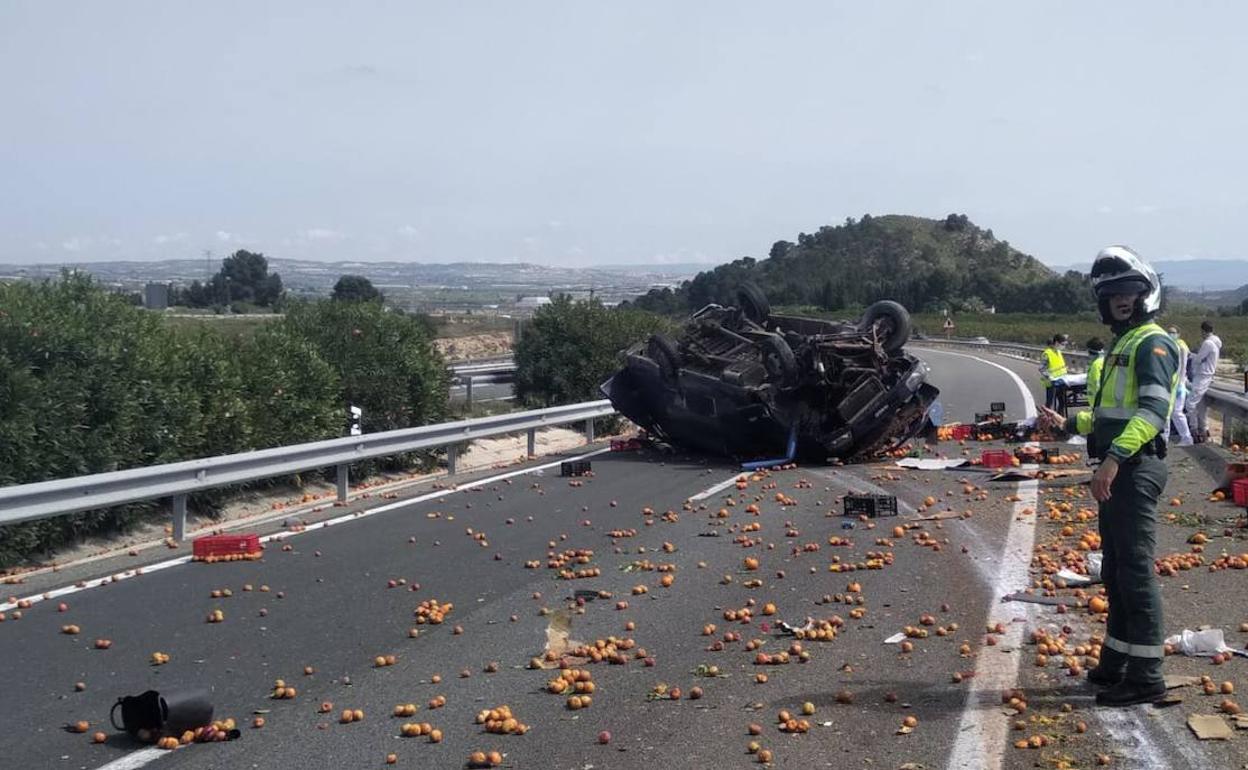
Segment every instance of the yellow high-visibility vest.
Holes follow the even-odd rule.
[[[1065,376],[1067,372],[1066,364],[1063,356],[1061,352],[1052,347],[1048,347],[1044,350],[1047,372],[1042,374],[1041,378],[1043,383],[1046,388],[1050,386],[1053,379]]]
[[[1103,366],[1105,358],[1104,353],[1091,361],[1088,367],[1086,389],[1088,404],[1094,403],[1097,391],[1103,372]]]

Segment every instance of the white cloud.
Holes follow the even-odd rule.
[[[396,229],[397,234],[403,237],[415,239],[421,237],[421,231],[417,228],[409,224],[406,224]]]
[[[340,240],[345,237],[343,233],[334,229],[315,227],[302,230],[300,235],[307,240]]]
[[[1113,214],[1113,208],[1107,205],[1103,205],[1097,208],[1097,213],[1102,214]]]
[[[548,228],[555,230],[561,229],[563,225],[562,220],[553,219],[547,222]]]
[[[1160,206],[1146,204],[1144,205],[1137,205],[1134,209],[1135,213],[1143,215],[1150,215],[1160,211]]]
[[[189,235],[183,231],[171,234],[158,234],[152,239],[154,244],[159,245],[163,245],[182,242],[188,239]]]
[[[222,242],[228,242],[232,240],[233,236],[230,232],[222,230],[218,230],[215,235],[218,240]]]
[[[77,253],[91,247],[91,239],[87,237],[74,236],[62,242],[61,246],[65,250],[70,252]]]

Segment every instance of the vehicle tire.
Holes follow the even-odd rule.
[[[888,353],[896,353],[909,341],[912,329],[911,319],[907,309],[897,302],[885,300],[873,304],[867,308],[860,324],[860,329],[864,332],[868,332],[875,327],[883,348]]]
[[[738,287],[737,296],[740,310],[744,313],[745,317],[756,324],[763,325],[770,316],[770,306],[765,294],[757,285],[751,282],[747,282]]]
[[[657,364],[660,370],[661,377],[664,382],[670,384],[675,384],[677,380],[680,366],[680,358],[675,345],[671,340],[659,334],[655,334],[650,337],[647,346],[647,356]]]
[[[762,353],[764,366],[770,376],[783,384],[790,384],[797,378],[798,368],[796,358],[790,346],[781,336],[769,336],[762,340],[760,346]]]

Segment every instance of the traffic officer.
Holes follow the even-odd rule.
[[[1098,253],[1090,273],[1103,324],[1109,325],[1115,337],[1105,361],[1105,372],[1090,410],[1080,411],[1074,418],[1074,430],[1089,437],[1088,454],[1101,461],[1091,480],[1091,493],[1098,502],[1103,555],[1102,575],[1109,603],[1106,633],[1099,664],[1087,674],[1090,682],[1107,688],[1096,695],[1099,706],[1122,706],[1155,701],[1165,693],[1162,666],[1164,652],[1161,597],[1154,568],[1158,500],[1166,486],[1165,442],[1160,434],[1170,417],[1179,377],[1177,344],[1152,320],[1160,308],[1161,284],[1156,272],[1127,247],[1111,246]],[[1040,412],[1043,424],[1065,429],[1067,418],[1047,407]]]
[[[1042,354],[1042,362],[1039,368],[1041,375],[1041,380],[1045,390],[1045,407],[1052,408],[1058,406],[1057,390],[1054,381],[1065,376],[1067,372],[1067,367],[1061,351],[1065,346],[1068,338],[1066,334],[1055,334]]]

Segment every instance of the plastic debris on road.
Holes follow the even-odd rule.
[[[1089,552],[1085,558],[1088,575],[1083,575],[1064,568],[1058,572],[1056,576],[1066,581],[1069,586],[1076,587],[1088,585],[1101,582],[1101,573],[1103,556],[1103,552]]]
[[[1196,632],[1186,628],[1182,633],[1166,638],[1165,643],[1174,647],[1177,652],[1187,656],[1209,657],[1219,654],[1228,652],[1242,655],[1248,655],[1242,650],[1236,650],[1226,645],[1223,629],[1207,629]]]

